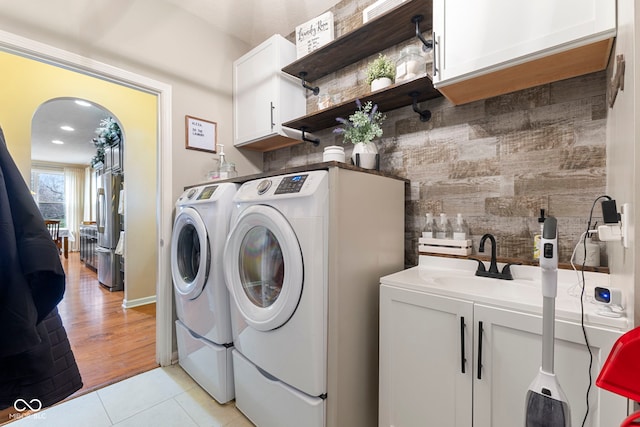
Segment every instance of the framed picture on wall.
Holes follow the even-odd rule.
[[[186,115],[185,118],[185,133],[186,149],[190,149],[208,152],[212,153],[216,153],[217,135],[217,123],[215,122],[202,119]]]

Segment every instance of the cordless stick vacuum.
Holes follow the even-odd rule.
[[[543,232],[540,243],[540,261],[543,302],[542,364],[538,375],[530,385],[526,398],[526,427],[571,427],[570,412],[567,399],[554,373],[555,301],[557,293],[557,271],[558,261],[557,238],[557,220],[553,217],[547,217],[544,222]]]

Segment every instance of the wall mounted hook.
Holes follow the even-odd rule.
[[[308,142],[312,143],[313,145],[317,147],[320,143],[320,142],[319,138],[313,138],[315,139],[309,138],[306,135],[307,128],[303,126],[304,127],[301,127],[302,136],[302,140]]]
[[[303,71],[299,73],[299,76],[302,81],[302,86],[308,90],[312,91],[313,95],[318,95],[320,91],[319,87],[315,87],[308,85],[305,79],[306,75],[307,77],[307,72]]]
[[[416,15],[412,17],[411,22],[415,24],[415,34],[418,39],[422,42],[424,46],[422,48],[424,52],[430,52],[433,48],[433,40],[426,40],[422,34],[420,30],[420,22],[424,19],[424,15]]]
[[[414,91],[409,94],[410,98],[411,96],[413,100],[412,107],[413,105],[413,111],[419,114],[421,122],[425,122],[429,121],[432,116],[431,112],[428,110],[421,110],[418,106],[417,99],[420,94],[419,92]]]

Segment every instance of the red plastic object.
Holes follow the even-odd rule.
[[[624,420],[620,427],[627,427],[640,426],[640,411],[637,411],[628,417]]]
[[[596,381],[596,385],[601,388],[625,397],[640,403],[640,326],[626,333],[619,338],[614,345]]]

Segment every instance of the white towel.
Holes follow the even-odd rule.
[[[121,189],[119,193],[118,213],[119,214],[124,215],[124,189]]]
[[[124,256],[124,244],[125,232],[121,230],[118,242],[114,251],[116,253],[115,254],[119,255]]]

